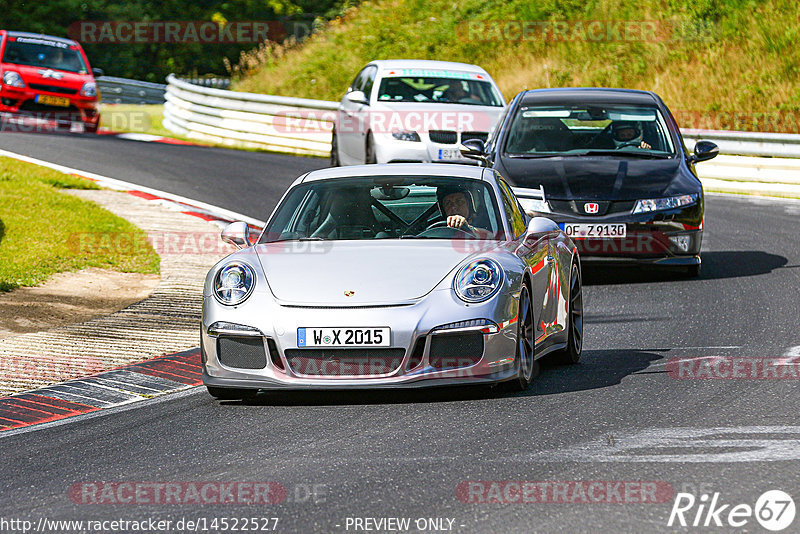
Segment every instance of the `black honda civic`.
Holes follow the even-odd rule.
[[[511,184],[523,208],[532,216],[539,215],[554,219],[576,243],[583,259],[616,262],[633,262],[676,267],[693,276],[699,274],[705,197],[693,164],[716,157],[718,147],[709,141],[699,141],[691,154],[686,148],[675,120],[661,98],[652,92],[618,89],[582,88],[529,90],[519,93],[509,105],[485,145],[479,140],[467,140],[461,148],[463,154],[499,171]]]

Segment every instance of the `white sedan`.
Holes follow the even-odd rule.
[[[416,60],[383,60],[370,62],[361,70],[340,102],[338,116],[332,132],[331,166],[370,163],[425,162],[475,163],[463,157],[458,148],[461,142],[471,139],[487,140],[489,133],[495,126],[505,106],[505,101],[495,82],[485,70],[477,66],[460,63]]]

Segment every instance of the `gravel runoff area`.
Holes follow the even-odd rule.
[[[234,250],[219,240],[219,227],[215,224],[130,194],[105,190],[71,191],[81,198],[95,202],[146,231],[161,259],[161,281],[148,298],[109,315],[40,332],[18,335],[0,340],[0,396],[35,388],[117,367],[123,365],[198,346],[203,282],[206,273],[219,259]],[[136,246],[122,236],[87,235],[77,237],[76,246]]]

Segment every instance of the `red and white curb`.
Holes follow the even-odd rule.
[[[151,359],[84,377],[0,398],[0,432],[56,421],[105,409],[145,400],[158,396],[180,391],[202,384],[202,376],[199,347],[190,350]]]

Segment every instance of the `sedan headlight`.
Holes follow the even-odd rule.
[[[672,209],[690,205],[698,201],[700,195],[696,193],[692,194],[654,199],[638,200],[634,208],[633,213],[645,213],[655,211]]]
[[[86,82],[80,91],[80,95],[87,97],[97,97],[97,87],[95,82]]]
[[[551,211],[547,201],[542,199],[528,198],[522,198],[518,197],[521,206],[525,211],[529,215],[540,213],[550,213]]]
[[[225,305],[235,305],[241,303],[249,297],[253,290],[255,283],[255,276],[251,267],[243,263],[234,262],[227,265],[218,271],[215,277],[214,284],[214,295],[219,302]]]
[[[394,139],[403,141],[420,142],[420,138],[417,132],[413,131],[393,131],[392,135]]]
[[[502,284],[504,272],[501,266],[495,261],[488,259],[482,259],[473,261],[461,268],[454,279],[454,289],[459,298],[467,302],[473,303],[486,301],[498,292]]]
[[[16,72],[12,71],[6,71],[3,75],[3,84],[14,87],[21,88],[25,88],[26,86],[20,75]]]

